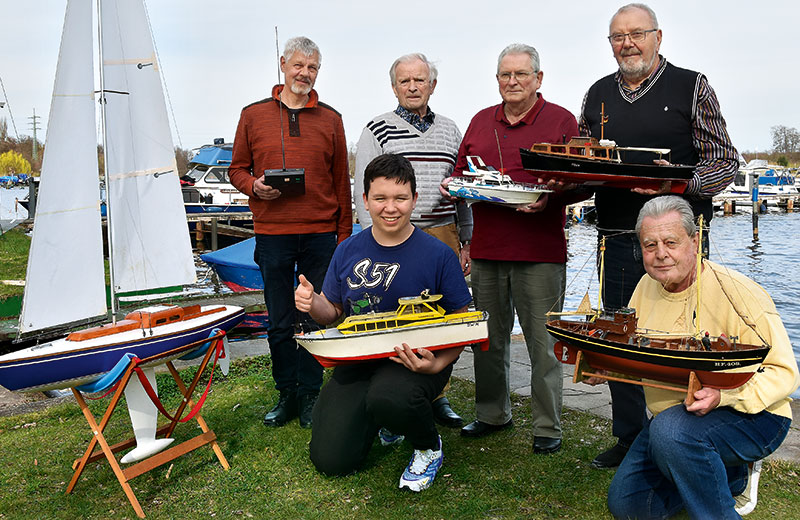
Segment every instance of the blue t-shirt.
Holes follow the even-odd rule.
[[[443,298],[437,302],[448,312],[465,307],[471,299],[458,259],[451,248],[439,240],[416,228],[408,239],[398,246],[386,247],[378,244],[372,236],[371,227],[343,241],[335,251],[324,280],[322,291],[329,301],[341,305],[345,316],[373,311],[380,312],[397,310],[399,297],[417,296],[427,288],[431,294],[442,294]]]

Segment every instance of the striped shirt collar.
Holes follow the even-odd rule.
[[[667,65],[667,60],[663,56],[658,54],[659,64],[655,69],[637,88],[633,89],[629,88],[625,82],[622,73],[618,70],[615,75],[615,78],[618,84],[620,93],[629,101],[633,101],[647,92],[650,88],[657,80]]]
[[[435,115],[431,109],[427,106],[427,112],[425,116],[421,117],[417,114],[409,111],[400,105],[399,104],[395,112],[395,113],[418,130],[421,132],[425,132],[434,124]]]

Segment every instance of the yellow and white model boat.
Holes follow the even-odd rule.
[[[480,311],[447,314],[436,302],[441,299],[443,295],[428,295],[427,291],[419,296],[399,298],[398,309],[393,312],[371,313],[347,317],[338,327],[302,333],[295,335],[296,341],[307,350],[324,366],[328,367],[337,365],[395,356],[394,347],[405,343],[415,350],[421,348],[433,350],[480,344],[482,350],[488,349],[488,313]]]

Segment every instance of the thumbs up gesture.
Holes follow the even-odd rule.
[[[295,291],[295,303],[298,310],[302,312],[310,312],[314,295],[314,287],[306,278],[303,274],[300,274],[298,278],[299,283]]]

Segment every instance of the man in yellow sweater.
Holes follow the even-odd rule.
[[[639,213],[636,230],[643,252],[643,263],[647,273],[637,286],[628,305],[638,311],[639,327],[676,333],[689,333],[694,330],[694,319],[713,336],[738,336],[738,342],[756,344],[769,343],[771,349],[760,368],[746,384],[734,389],[703,388],[694,393],[695,401],[687,406],[683,402],[686,393],[645,387],[647,406],[654,417],[638,436],[619,467],[609,489],[608,507],[615,518],[667,518],[685,509],[691,518],[738,518],[754,509],[760,460],[777,449],[787,434],[791,422],[790,395],[800,384],[797,365],[787,333],[771,298],[759,285],[742,275],[709,261],[704,261],[698,277],[696,257],[699,238],[690,204],[677,196],[666,196],[649,200]],[[701,284],[701,304],[697,305],[696,282]]]

